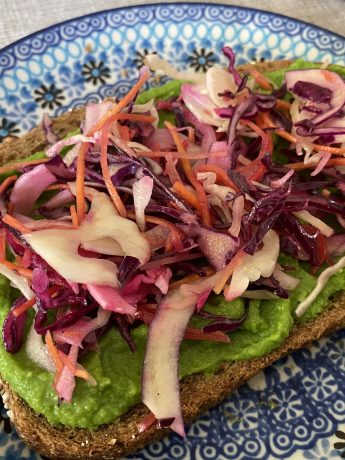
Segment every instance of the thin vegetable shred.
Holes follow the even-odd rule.
[[[179,348],[183,339],[230,342],[232,333],[246,322],[248,310],[235,320],[221,314],[207,312],[203,307],[208,299],[288,299],[301,281],[287,261],[292,257],[317,278],[315,285],[294,310],[295,320],[302,319],[329,279],[345,266],[345,82],[337,73],[321,68],[287,71],[282,86],[254,69],[242,75],[235,69],[235,56],[227,46],[223,51],[229,67],[211,67],[205,74],[178,72],[156,55],[150,55],[130,91],[119,101],[88,105],[80,131],[62,140],[57,139],[48,115],[43,121],[48,147],[41,157],[0,167],[3,180],[0,189],[1,220],[0,241],[0,271],[16,289],[16,297],[3,325],[3,339],[6,350],[14,354],[23,346],[32,362],[54,375],[53,387],[62,405],[71,403],[77,379],[85,379],[91,387],[98,382],[81,363],[83,356],[98,348],[98,340],[111,328],[116,328],[135,354],[133,332],[141,323],[149,326],[142,376],[142,400],[152,413],[139,427],[143,430],[156,421],[184,436],[179,389]],[[163,99],[150,97],[150,91],[137,96],[151,76],[149,69],[180,80],[166,84],[178,89],[177,94]],[[198,328],[190,323],[192,317],[202,318],[205,324]]]

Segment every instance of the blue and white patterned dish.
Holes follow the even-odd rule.
[[[179,3],[126,8],[97,13],[57,25],[34,34],[7,47],[0,52],[0,140],[8,136],[18,136],[39,123],[45,110],[55,116],[70,108],[106,97],[125,93],[134,81],[145,54],[155,51],[181,69],[192,67],[200,71],[221,60],[220,51],[224,44],[230,44],[236,52],[238,64],[251,61],[286,59],[302,57],[314,61],[326,60],[344,65],[345,39],[322,29],[285,17],[255,10],[222,5],[190,4]],[[283,359],[245,385],[222,404],[201,417],[188,431],[186,441],[174,435],[127,458],[133,460],[194,459],[198,460],[215,459],[329,459],[345,457],[345,330],[330,338],[321,340],[308,350],[303,350]],[[9,423],[5,418],[0,435],[0,460],[39,459],[38,455],[29,451],[15,433],[8,433]]]

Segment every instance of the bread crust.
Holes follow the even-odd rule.
[[[4,381],[0,381],[0,388],[11,419],[19,434],[30,447],[48,458],[68,460],[105,459],[113,459],[121,457],[140,449],[149,443],[161,438],[170,433],[168,429],[157,429],[154,425],[143,433],[138,433],[137,424],[149,412],[143,404],[138,404],[113,423],[92,430],[50,425],[46,418],[32,410],[24,400]],[[308,345],[322,336],[345,327],[345,292],[334,297],[326,311],[310,322],[294,326],[290,335],[279,348],[263,357],[250,360],[226,363],[212,376],[197,374],[185,378],[181,383],[181,402],[184,421],[189,424],[208,408],[214,406],[253,376],[283,356]],[[0,162],[5,163],[28,155],[45,148],[45,137],[42,127],[37,127],[19,139],[12,139],[0,146]],[[80,124],[85,110],[82,108],[68,112],[53,121],[53,128],[61,138]],[[292,61],[255,64],[259,70],[275,70],[287,67]],[[241,66],[240,70],[246,71],[249,66]]]

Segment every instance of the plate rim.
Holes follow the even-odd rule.
[[[0,49],[0,55],[29,39],[32,39],[38,35],[49,31],[55,28],[59,28],[64,25],[77,21],[116,11],[129,10],[137,8],[142,9],[165,6],[197,6],[205,7],[210,6],[234,9],[250,12],[267,14],[276,17],[290,20],[303,26],[303,28],[307,27],[311,27],[317,30],[333,36],[341,40],[345,41],[345,35],[343,36],[326,28],[283,14],[258,8],[247,7],[236,5],[221,3],[193,2],[187,1],[180,2],[168,1],[170,2],[158,3],[146,3],[142,5],[131,5],[106,9],[93,12],[78,16],[55,23],[24,36],[12,42]]]

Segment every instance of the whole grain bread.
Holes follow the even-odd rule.
[[[112,424],[102,426],[95,430],[70,428],[50,425],[45,417],[33,411],[23,399],[13,391],[6,382],[0,380],[0,389],[11,419],[19,434],[30,447],[49,458],[65,460],[102,459],[115,459],[134,452],[148,444],[169,434],[169,429],[157,429],[154,425],[143,433],[138,433],[137,423],[149,412],[144,405],[138,404]],[[253,376],[283,356],[308,345],[322,336],[345,327],[345,293],[341,293],[332,299],[326,311],[315,319],[305,324],[295,325],[288,339],[278,348],[264,357],[238,362],[226,363],[212,376],[198,374],[185,378],[181,383],[181,400],[183,416],[186,423],[190,423],[208,408],[215,405]],[[0,146],[0,162],[3,163],[24,157],[45,147],[45,136],[42,128],[38,127],[19,139],[11,139]],[[78,126],[83,116],[83,108],[66,113],[55,120],[53,126],[58,135],[62,137]],[[262,70],[284,68],[291,62],[282,60],[282,62],[255,64]],[[242,66],[241,70],[246,72],[247,66]]]

